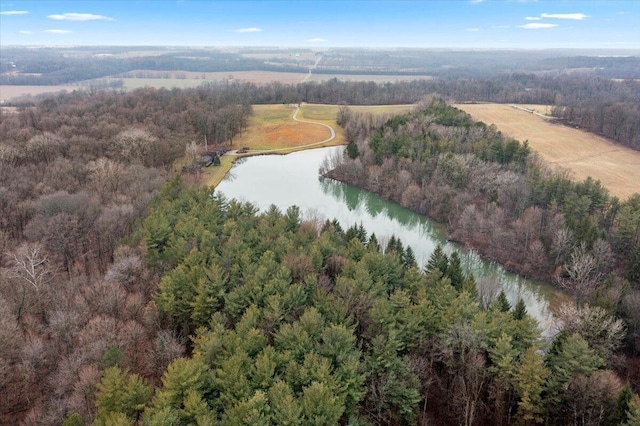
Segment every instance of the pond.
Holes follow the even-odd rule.
[[[343,147],[331,147],[303,151],[285,155],[270,155],[251,157],[238,160],[228,175],[215,189],[227,197],[250,202],[263,211],[273,204],[283,211],[296,204],[307,218],[337,219],[345,230],[353,225],[363,225],[369,235],[374,233],[382,246],[393,235],[400,238],[405,246],[411,246],[419,265],[424,265],[437,245],[441,244],[447,253],[458,251],[466,271],[475,274],[481,297],[490,298],[503,289],[513,306],[522,297],[529,313],[538,320],[545,334],[551,333],[552,317],[549,309],[550,303],[560,295],[557,289],[545,284],[528,280],[508,272],[496,262],[484,260],[475,252],[445,240],[441,225],[425,217],[367,191],[320,176],[318,170],[324,159],[344,149]]]

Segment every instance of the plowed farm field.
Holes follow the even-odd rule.
[[[527,140],[531,148],[539,154],[548,164],[555,165],[570,171],[575,179],[582,180],[589,176],[600,181],[614,195],[624,200],[635,193],[640,193],[640,152],[628,148],[596,135],[560,124],[555,124],[546,119],[532,113],[518,109],[506,104],[459,104],[454,105],[470,114],[474,119],[489,124],[495,124],[501,132],[520,141]],[[540,106],[536,111],[544,112],[545,106]],[[531,109],[531,104],[524,107]]]

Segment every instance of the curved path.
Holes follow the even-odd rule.
[[[330,137],[321,141],[308,144],[294,146],[290,147],[265,150],[248,150],[246,153],[240,154],[235,150],[229,151],[224,155],[256,155],[274,153],[283,152],[300,149],[304,149],[322,145],[335,139],[336,135],[335,129],[331,126],[326,124],[313,121],[298,119],[297,116],[300,109],[299,105],[296,105],[296,109],[292,117],[293,120],[298,122],[319,125],[328,128],[330,132]]]

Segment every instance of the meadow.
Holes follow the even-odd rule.
[[[329,138],[331,132],[325,127],[309,122],[294,121],[292,117],[296,107],[292,105],[276,104],[278,105],[253,105],[253,114],[249,121],[248,127],[233,143],[229,148],[234,149],[246,148],[251,151],[258,151],[286,153],[304,149],[309,145]],[[297,118],[327,125],[334,129],[336,137],[332,140],[317,146],[328,146],[345,144],[346,142],[342,128],[335,123],[339,105],[302,104]],[[204,168],[203,183],[208,185],[215,186],[222,180],[232,165],[229,155],[224,155],[221,166]],[[412,109],[414,105],[384,105],[382,106],[360,106],[350,107],[357,111],[370,112],[377,114],[401,114]]]

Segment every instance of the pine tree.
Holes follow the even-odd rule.
[[[425,268],[425,270],[428,274],[437,270],[440,272],[440,277],[444,276],[447,271],[449,260],[442,247],[440,244],[438,244],[431,255]]]
[[[618,396],[616,402],[616,409],[613,421],[613,424],[624,424],[627,420],[628,413],[630,409],[630,405],[634,395],[629,384],[628,384],[623,387]]]
[[[417,264],[413,251],[410,246],[407,246],[404,252],[404,257],[403,255],[402,261],[403,265],[408,269],[413,267],[417,267]]]
[[[627,278],[633,288],[640,289],[640,244],[635,247],[632,251],[629,261],[627,273]]]
[[[106,369],[99,384],[97,385],[98,393],[96,397],[96,406],[98,410],[97,419],[106,418],[119,413],[127,419],[131,421],[136,421],[144,410],[146,405],[150,400],[152,394],[152,390],[150,386],[146,385],[140,376],[136,374],[129,374],[116,366]]]
[[[636,396],[636,397],[632,399],[629,405],[629,409],[627,413],[627,418],[625,423],[623,423],[623,426],[640,426],[640,398]]]
[[[459,291],[463,290],[462,289],[462,285],[465,280],[465,274],[462,268],[461,261],[458,252],[454,251],[450,256],[448,265],[446,269],[445,274],[451,280],[451,284]]]
[[[524,354],[519,367],[515,369],[515,383],[516,391],[520,398],[518,406],[517,418],[521,420],[524,424],[535,423],[542,423],[543,419],[542,415],[544,411],[541,394],[544,389],[545,380],[549,375],[549,371],[545,366],[543,362],[544,357],[537,352],[536,348],[530,347]]]
[[[513,316],[515,320],[521,320],[525,318],[527,314],[526,306],[524,300],[520,298],[517,303],[513,311]]]
[[[492,306],[492,308],[497,309],[503,312],[508,312],[511,310],[511,306],[508,300],[504,291],[505,290],[501,290],[501,291],[497,298],[494,302]]]
[[[359,150],[357,144],[353,140],[348,143],[346,150],[347,155],[352,159],[356,159],[359,155]]]
[[[378,241],[376,236],[375,233],[372,233],[367,244],[367,249],[371,251],[378,252],[380,251],[380,249]]]

